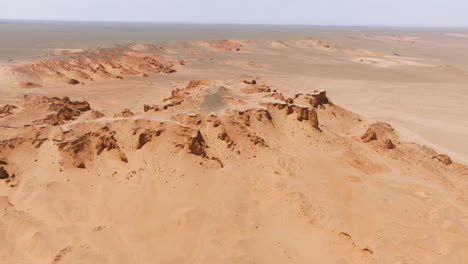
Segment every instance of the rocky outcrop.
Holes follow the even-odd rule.
[[[174,105],[178,105],[180,104],[189,97],[190,97],[193,91],[201,87],[212,86],[216,84],[216,82],[211,80],[193,80],[192,79],[186,87],[186,88],[181,89],[177,88],[177,89],[171,91],[171,96],[164,98],[163,102],[171,101]],[[166,109],[173,106],[173,105],[166,105],[165,109]]]
[[[291,104],[292,103],[303,105],[309,105],[315,108],[316,108],[321,105],[330,104],[330,102],[326,94],[326,91],[314,91],[314,93],[310,94],[296,94],[292,100]]]
[[[256,84],[252,84],[246,87],[241,90],[242,92],[247,94],[260,93],[267,93],[271,92],[271,87],[267,85],[263,84],[262,85]]]
[[[265,97],[268,98],[272,98],[276,99],[280,101],[285,101],[285,98],[283,94],[281,93],[274,92],[272,93],[266,94]]]
[[[271,124],[272,123],[272,119],[271,114],[267,111],[269,110],[262,109],[258,109],[254,108],[256,109],[249,109],[244,111],[229,109],[226,112],[233,120],[247,126],[250,126],[252,121],[257,121]]]
[[[37,104],[44,104],[44,103],[49,105],[48,110],[55,113],[48,115],[45,119],[39,120],[34,121],[34,124],[41,125],[49,125],[53,126],[60,125],[75,118],[79,116],[84,112],[91,110],[89,103],[85,101],[72,101],[67,97],[60,98],[56,97],[48,98],[50,97],[42,97],[37,99]]]
[[[185,127],[180,127],[176,132],[177,136],[184,142],[179,141],[175,142],[175,147],[179,149],[183,149],[187,153],[203,157],[207,157],[205,149],[207,146],[203,137],[200,131],[191,128]]]
[[[186,87],[186,89],[192,89],[201,86],[211,86],[216,84],[216,81],[212,80],[193,80],[189,82],[189,83]]]
[[[102,134],[98,132],[89,132],[75,139],[67,140],[58,143],[58,147],[61,152],[65,155],[65,163],[67,162],[67,158],[69,158],[71,163],[76,167],[81,168],[86,168],[86,164],[92,162],[95,158],[95,157],[100,155],[105,151],[109,152],[114,150],[117,155],[118,159],[124,162],[128,162],[125,153],[122,152],[118,143],[114,136],[114,132],[110,132],[107,134]]]
[[[159,105],[146,105],[145,103],[144,108],[144,112],[154,111],[158,111],[162,109],[161,108]]]
[[[372,130],[370,130],[368,129],[365,133],[365,134],[361,136],[361,138],[364,143],[369,143],[367,142],[373,141],[378,139],[377,136],[376,132]]]
[[[383,144],[383,148],[388,149],[392,149],[396,148],[395,144],[393,143],[391,139],[387,139]]]
[[[130,109],[126,108],[120,113],[115,115],[115,117],[122,117],[126,118],[131,117],[135,115]]]
[[[91,110],[88,115],[88,117],[87,115],[88,120],[95,120],[101,118],[105,116],[102,112],[94,110]]]
[[[46,84],[65,83],[71,85],[76,85],[88,81],[93,81],[97,79],[123,79],[123,75],[144,75],[148,73],[171,73],[175,72],[174,65],[170,58],[160,55],[153,49],[131,50],[125,47],[98,49],[86,51],[70,56],[61,57],[53,59],[39,61],[32,64],[26,64],[12,69],[21,75],[25,79],[21,86],[27,88],[35,87],[34,83],[27,78],[32,78]]]
[[[144,130],[139,132],[138,139],[136,146],[137,151],[138,150],[140,149],[149,142],[150,142],[154,139],[152,138],[158,137],[161,135],[164,130],[160,130],[144,129]],[[135,131],[135,135],[137,132],[138,131]]]
[[[227,52],[232,51],[240,51],[240,50],[243,46],[243,45],[237,42],[230,40],[221,40],[217,41],[209,42],[209,46],[214,49],[218,51],[223,51]]]
[[[453,163],[451,159],[448,155],[443,154],[439,154],[434,156],[433,155],[432,159],[435,159],[442,163],[446,165],[451,165]]]
[[[28,82],[20,82],[19,86],[21,87],[19,88],[37,88],[42,86],[39,84],[27,81]]]
[[[294,113],[296,114],[296,119],[301,122],[304,121],[308,121],[314,129],[319,129],[319,122],[316,110],[313,108],[309,107],[305,107],[291,104],[283,103],[266,103],[262,105],[265,106],[268,110],[272,111],[276,111],[280,110],[286,116],[290,115]]]
[[[242,81],[246,84],[255,85],[257,84],[257,81],[255,80],[250,80],[252,81],[246,80]]]
[[[221,127],[218,133],[217,138],[221,140],[226,142],[227,143],[227,147],[230,148],[235,144],[233,140],[231,139],[226,130],[224,127]]]
[[[377,141],[384,142],[388,140],[393,144],[392,140],[398,139],[397,138],[397,136],[393,128],[387,123],[382,122],[379,122],[372,124],[361,137],[361,139],[364,143],[368,143],[372,141]]]
[[[18,108],[16,106],[7,104],[2,107],[0,107],[0,118],[3,117],[5,117],[13,114],[14,110]]]
[[[200,132],[201,131],[197,131],[195,135],[194,135],[189,138],[188,143],[186,149],[189,153],[199,156],[206,156],[205,148],[206,146],[205,142]]]
[[[80,84],[80,81],[79,81],[75,79],[69,79],[67,83],[71,85],[75,85]]]

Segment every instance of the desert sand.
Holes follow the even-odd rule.
[[[113,48],[58,50],[46,59],[5,63],[0,67],[0,257],[3,263],[311,263],[350,264],[356,263],[400,264],[419,263],[449,264],[468,263],[468,100],[468,77],[462,55],[466,50],[463,40],[449,32],[436,38],[420,36],[364,34],[354,35],[350,43],[315,39],[241,39],[130,44]]]

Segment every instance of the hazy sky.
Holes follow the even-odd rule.
[[[232,0],[228,1],[218,0],[0,0],[0,19],[34,19],[59,20],[125,21],[180,22],[237,23],[282,24],[351,25],[410,25],[417,26],[468,26],[468,0],[320,0]]]

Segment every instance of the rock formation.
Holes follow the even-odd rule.
[[[123,76],[132,76],[143,75],[149,73],[175,73],[174,64],[170,58],[161,55],[151,48],[135,50],[128,47],[122,47],[120,48],[113,48],[90,50],[69,56],[58,57],[58,58],[36,62],[16,67],[12,70],[21,75],[24,80],[19,86],[26,88],[32,88],[47,85],[67,84],[74,85],[99,79],[123,79]]]
[[[369,125],[367,120],[330,102],[324,91],[310,94],[285,95],[268,89],[243,90],[258,86],[237,80],[230,82],[195,81],[172,91],[167,99],[153,102],[134,113],[127,109],[104,118],[86,102],[54,97],[27,96],[18,102],[18,108],[0,121],[16,128],[0,128],[0,219],[0,230],[6,230],[5,220],[12,231],[1,234],[6,238],[25,247],[25,251],[0,251],[0,256],[10,261],[15,255],[32,264],[37,260],[70,263],[78,259],[91,263],[114,263],[108,252],[122,251],[122,263],[130,263],[136,258],[144,264],[156,259],[162,263],[167,261],[147,248],[161,251],[180,247],[191,252],[169,250],[167,256],[183,262],[196,254],[216,262],[248,262],[258,247],[273,254],[280,262],[295,261],[304,254],[311,254],[309,247],[302,248],[304,237],[313,237],[314,247],[329,253],[326,263],[339,263],[347,256],[346,263],[388,263],[385,253],[398,252],[396,259],[403,255],[420,257],[423,245],[438,246],[427,242],[427,232],[438,239],[447,237],[461,243],[468,241],[462,233],[452,232],[459,229],[468,198],[464,189],[468,168],[429,148],[401,140],[390,124],[379,122]],[[415,252],[405,253],[398,243],[411,247],[421,241]],[[275,261],[262,253],[258,263],[270,263]],[[429,262],[441,256],[429,250]],[[225,97],[234,98],[244,103],[226,103]],[[190,251],[190,245],[207,245]],[[431,208],[424,207],[430,200]],[[447,246],[442,243],[438,251]]]

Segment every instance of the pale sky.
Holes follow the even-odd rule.
[[[468,26],[468,0],[320,0],[232,0],[228,1],[218,0],[0,0],[0,19],[68,20],[111,21],[170,22],[223,23],[274,24],[348,25],[379,25],[402,26]]]

